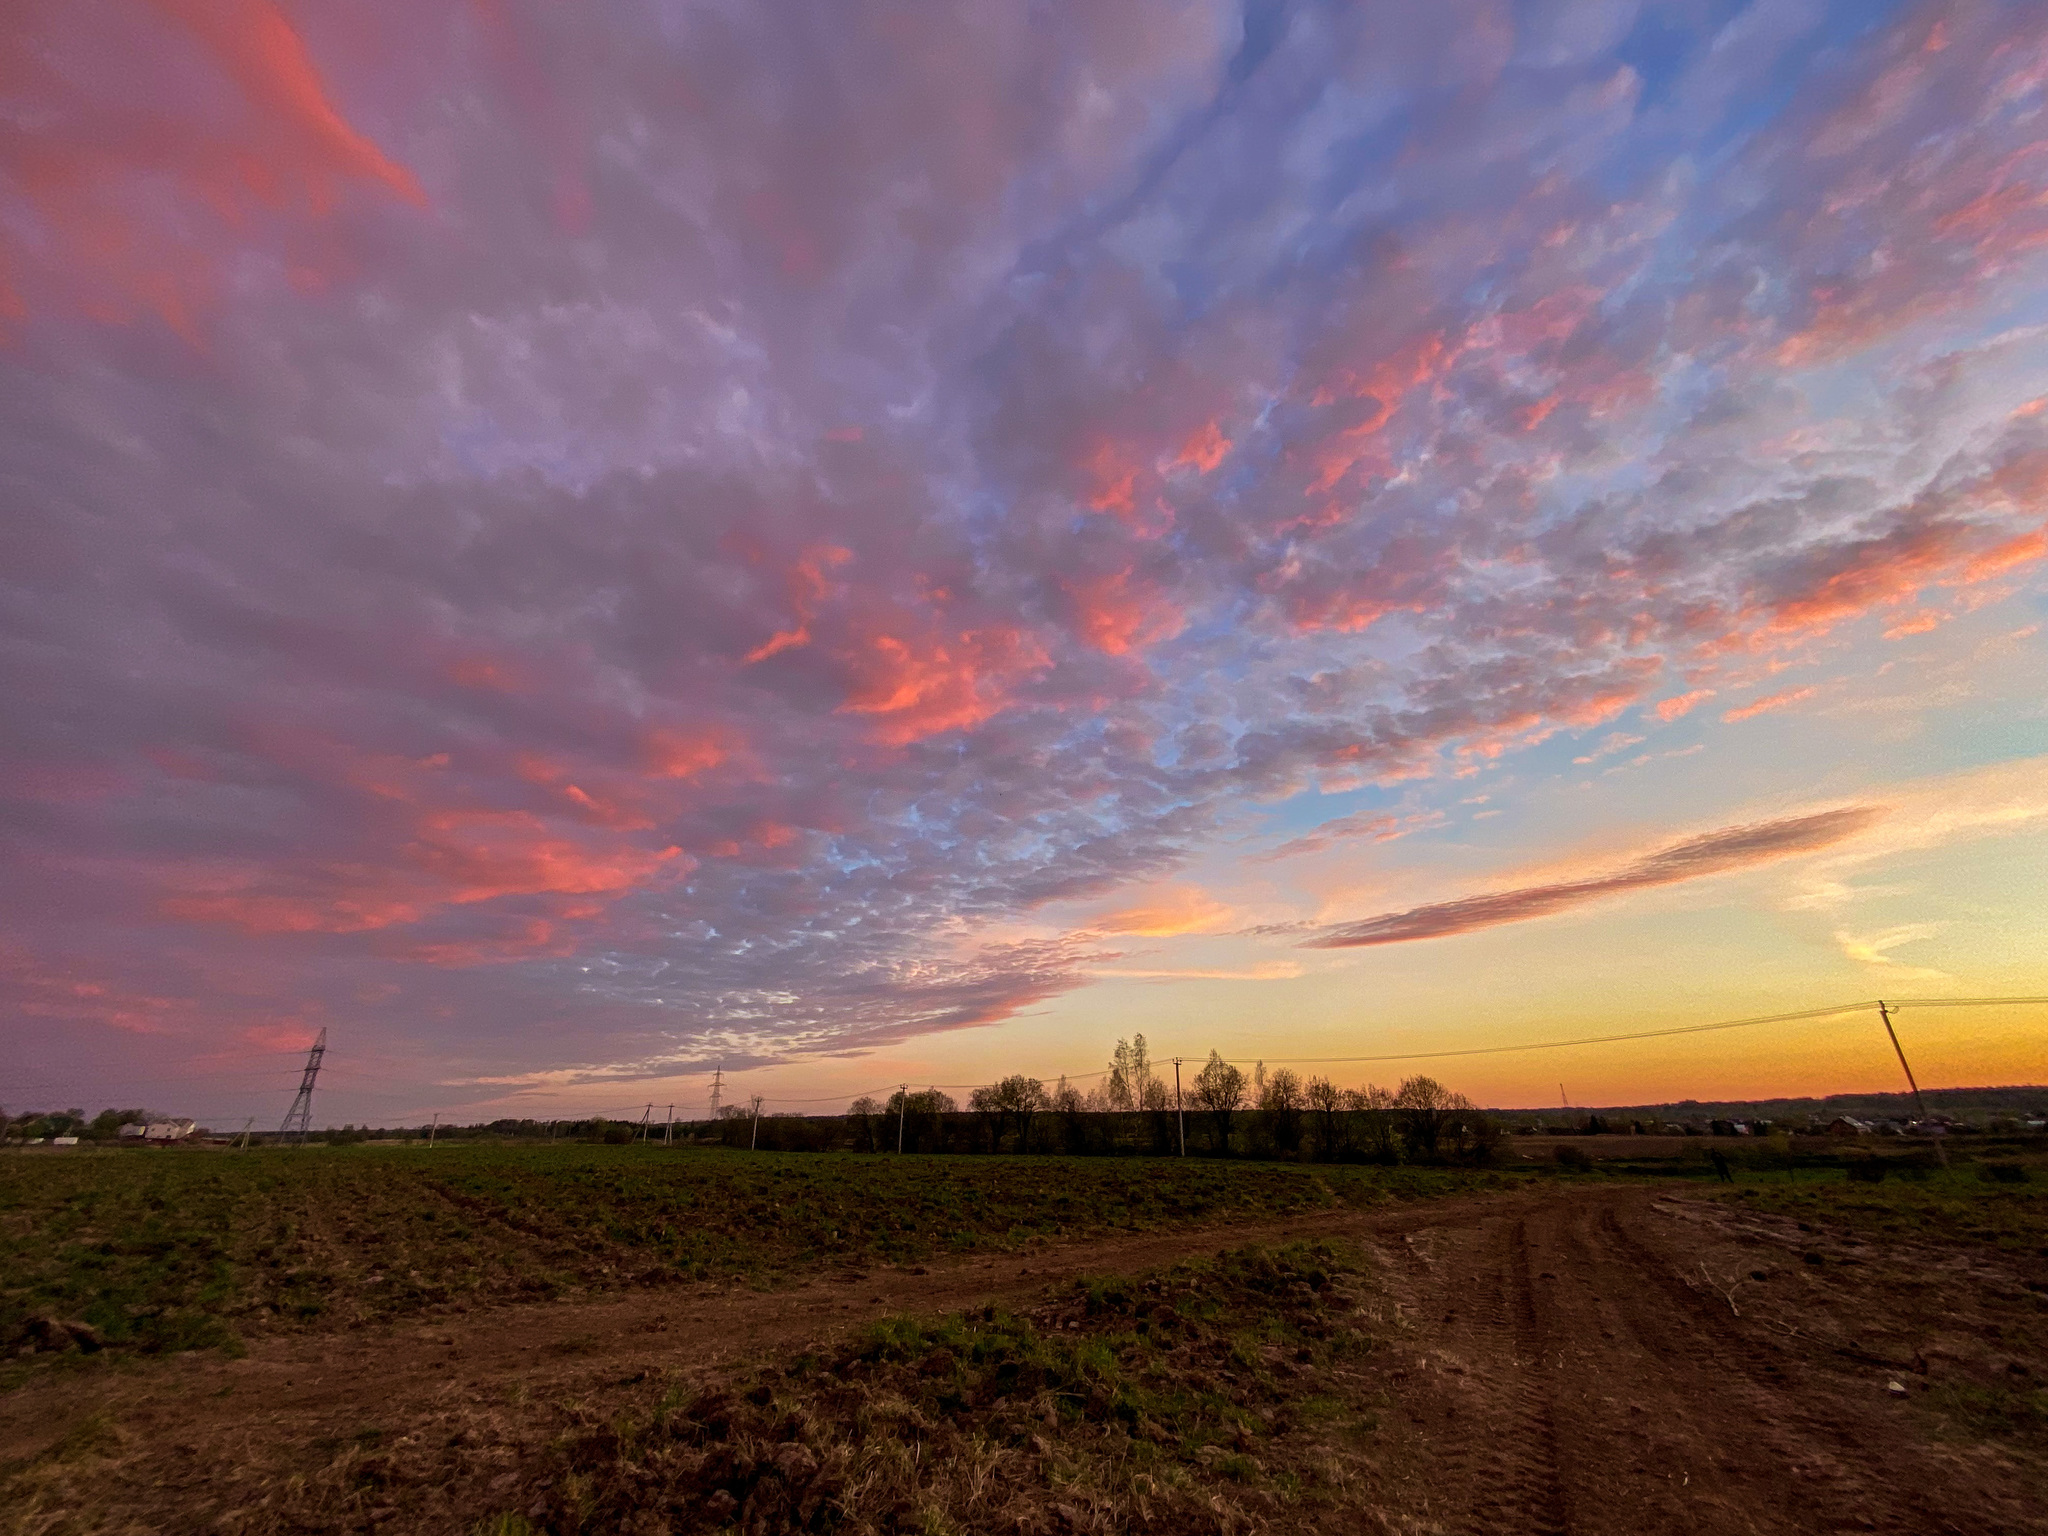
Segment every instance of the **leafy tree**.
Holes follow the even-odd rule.
[[[978,1109],[984,1108],[996,1115],[999,1129],[1004,1122],[1013,1123],[1017,1131],[1019,1152],[1028,1151],[1031,1125],[1034,1116],[1048,1108],[1050,1101],[1041,1081],[1016,1073],[987,1088],[977,1090],[971,1102]]]
[[[906,1144],[925,1145],[923,1137],[943,1130],[943,1116],[958,1112],[958,1104],[948,1095],[934,1087],[907,1095],[900,1089],[891,1095],[886,1105],[883,1138],[886,1145],[891,1127],[902,1116],[900,1128]]]
[[[999,1152],[1004,1116],[997,1102],[998,1095],[994,1085],[987,1085],[971,1090],[968,1101],[968,1109],[975,1117],[975,1130],[978,1137],[985,1143],[987,1151],[992,1154]]]
[[[1207,1062],[1195,1079],[1194,1094],[1197,1104],[1211,1116],[1220,1149],[1228,1155],[1233,1118],[1245,1103],[1247,1084],[1245,1074],[1236,1066],[1223,1060],[1213,1048]]]
[[[878,1150],[879,1123],[883,1113],[882,1105],[874,1097],[863,1095],[849,1105],[848,1114],[860,1136],[863,1150],[871,1153]]]
[[[110,1108],[103,1111],[92,1119],[84,1134],[96,1140],[116,1140],[123,1125],[145,1123],[149,1117],[144,1109],[115,1110]]]

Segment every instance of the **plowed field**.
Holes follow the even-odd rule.
[[[1591,1181],[1410,1207],[1310,1212],[1281,1222],[1050,1245],[1022,1255],[823,1274],[791,1291],[683,1286],[363,1329],[346,1336],[259,1339],[246,1358],[145,1362],[87,1385],[42,1380],[0,1400],[1,1520],[9,1531],[318,1531],[1158,1529],[1629,1532],[2048,1532],[2040,1387],[2048,1368],[2048,1258],[1985,1246],[1922,1247],[1683,1192]],[[1214,1260],[1121,1290],[1085,1277],[1146,1274],[1227,1245],[1317,1240],[1322,1258]],[[620,1524],[620,1489],[643,1489],[644,1517]],[[602,1488],[608,1525],[578,1524]]]

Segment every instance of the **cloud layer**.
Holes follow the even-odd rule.
[[[1558,736],[1740,720],[1806,697],[1752,686],[1797,646],[1899,644],[2036,579],[2048,550],[2048,418],[2032,395],[2048,350],[2024,309],[2048,262],[2048,14],[1990,0],[1837,8],[1799,3],[1460,0],[1424,7],[1132,0],[1114,6],[874,3],[557,6],[380,0],[317,15],[264,0],[101,0],[16,7],[0,30],[0,173],[0,422],[10,506],[1,574],[1,1005],[35,1043],[170,1063],[348,1024],[393,1083],[593,1066],[619,1072],[849,1050],[1005,1018],[1083,984],[1105,957],[1099,936],[998,943],[996,926],[1069,901],[1120,914],[1101,931],[1140,934],[1208,918],[1124,899],[1296,795],[1445,783]],[[1800,847],[1826,820],[1676,847],[1599,887],[1621,891]],[[1438,816],[1428,805],[1345,812],[1280,851],[1363,850]],[[1457,902],[1355,926],[1358,944],[1476,925]],[[1581,898],[1574,886],[1488,899],[1524,916]]]

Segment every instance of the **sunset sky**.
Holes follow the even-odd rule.
[[[827,1109],[878,1085],[1092,1072],[1134,1030],[1161,1056],[1340,1059],[1620,1033],[1874,998],[2048,994],[2048,5],[2005,0],[632,0],[23,0],[0,29],[0,1108],[143,1105],[223,1124],[281,1119],[307,1042],[331,1032],[320,1123],[703,1107],[712,1066],[774,1107]],[[1352,1084],[1427,1068],[1484,1103],[1590,1104],[1900,1087],[1874,1016],[1563,1051],[1311,1068]],[[2048,1007],[1903,1011],[1923,1085],[2048,1082]]]

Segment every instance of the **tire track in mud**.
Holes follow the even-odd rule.
[[[1660,1305],[1622,1308],[1621,1318],[1644,1352],[1688,1368],[1688,1375],[1713,1386],[1722,1406],[1715,1424],[1726,1452],[1747,1451],[1744,1460],[1785,1470],[1774,1497],[1795,1529],[1908,1529],[1921,1532],[1996,1533],[2006,1528],[1978,1511],[1926,1495],[1935,1469],[1900,1435],[1889,1416],[1860,1408],[1852,1392],[1859,1381],[1826,1383],[1816,1378],[1831,1373],[1767,1338],[1754,1321],[1745,1325],[1727,1295],[1708,1296],[1627,1227],[1611,1205],[1599,1213],[1600,1238],[1655,1290]]]
[[[1738,1316],[1706,1277],[1684,1273],[1718,1245],[1677,1229],[1644,1189],[1611,1188],[1495,1216],[1476,1227],[1444,1225],[1380,1243],[1404,1325],[1392,1395],[1408,1412],[1400,1454],[1416,1464],[1406,1501],[1420,1528],[1476,1533],[1547,1532],[1559,1536],[1752,1536],[1874,1531],[1972,1536],[2047,1529],[2040,1517],[1972,1480],[1971,1463],[1923,1446],[1896,1401],[1876,1397],[1868,1372],[1845,1372],[1793,1341],[1774,1338],[1758,1316]]]
[[[1407,1310],[1421,1319],[1432,1315],[1452,1270],[1464,1274],[1439,1324],[1418,1331],[1438,1337],[1424,1348],[1415,1373],[1423,1376],[1410,1411],[1433,1463],[1427,1480],[1434,1498],[1449,1498],[1445,1528],[1485,1536],[1507,1531],[1563,1536],[1573,1528],[1558,1458],[1555,1416],[1531,1287],[1526,1219],[1483,1232],[1436,1229],[1428,1235],[1449,1240],[1447,1254],[1423,1253],[1412,1240],[1401,1245]],[[1446,1383],[1435,1392],[1426,1385],[1433,1381]]]

